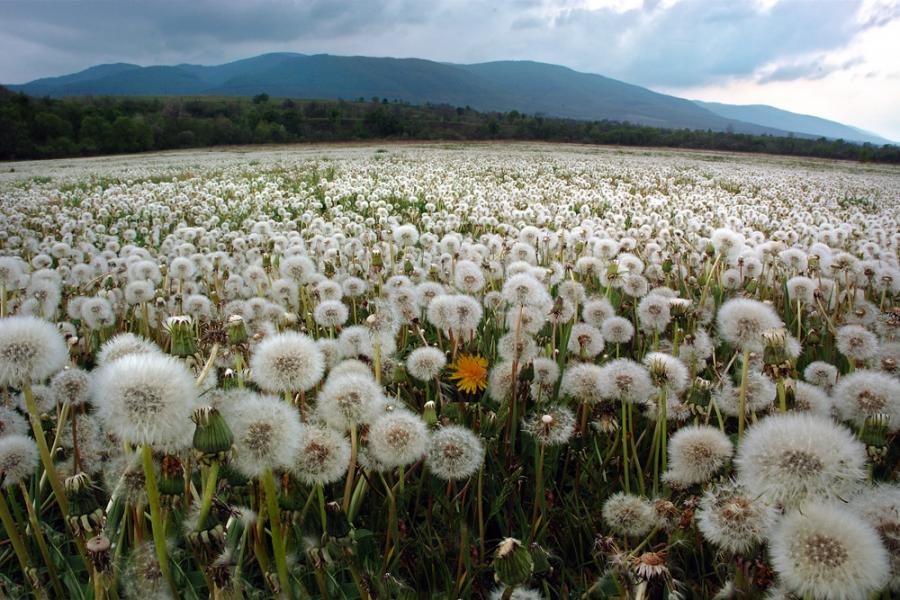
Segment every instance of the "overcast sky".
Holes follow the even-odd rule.
[[[65,74],[103,62],[130,62],[143,65],[189,63],[216,64],[271,51],[413,57],[456,62],[476,62],[504,59],[529,59],[561,64],[582,71],[598,73],[684,97],[741,104],[764,103],[855,125],[898,141],[900,135],[900,0],[438,0],[434,2],[407,0],[0,0],[0,82],[20,83],[41,77]]]

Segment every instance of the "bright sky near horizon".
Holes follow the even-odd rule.
[[[507,59],[528,59],[561,64],[581,71],[597,73],[687,98],[742,104],[763,104],[840,121],[900,141],[900,0],[496,0],[489,2],[470,0],[203,0],[0,0],[0,82],[21,83],[42,77],[66,74],[100,63],[129,62],[143,65],[188,63],[217,64],[272,51],[411,57],[465,63]]]

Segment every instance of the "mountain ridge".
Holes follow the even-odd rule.
[[[189,64],[141,66],[128,63],[103,64],[60,77],[50,77],[5,87],[31,95],[53,97],[95,95],[130,96],[252,96],[264,93],[277,97],[332,99],[385,98],[417,104],[438,103],[470,107],[484,111],[512,111],[575,119],[620,121],[666,128],[729,131],[759,135],[841,138],[849,141],[882,144],[891,142],[848,125],[765,106],[748,107],[699,102],[665,94],[597,74],[579,72],[564,66],[532,61],[496,61],[472,64],[445,63],[416,58],[390,58],[281,52],[265,54],[218,65]]]

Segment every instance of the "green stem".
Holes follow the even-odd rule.
[[[210,466],[208,471],[206,480],[204,484],[198,520],[194,531],[202,531],[204,528],[204,524],[211,507],[213,493],[216,487],[218,474],[220,465],[218,461],[213,461]]]
[[[778,377],[776,384],[777,394],[779,401],[779,408],[782,413],[787,413],[787,408],[786,391],[784,381],[782,377]]]
[[[28,412],[31,426],[39,451],[41,459],[55,498],[65,518],[68,516],[68,501],[65,491],[57,473],[45,436],[30,384],[26,384],[23,388],[23,394]]]
[[[19,534],[15,520],[11,514],[4,494],[0,492],[0,520],[3,524],[5,530],[21,568],[24,577],[30,570],[28,553]]]
[[[531,534],[531,540],[534,541],[539,527],[545,524],[544,488],[543,483],[543,473],[545,454],[545,444],[540,444],[539,452],[536,457],[535,474],[535,494],[533,510]]]
[[[630,494],[630,483],[628,443],[628,422],[627,405],[625,401],[621,399],[621,439],[624,475],[624,486],[626,494]]]
[[[286,550],[283,537],[279,508],[277,502],[277,495],[274,478],[270,469],[266,470],[261,477],[264,488],[266,507],[269,517],[272,544],[278,578],[283,594],[289,597],[293,597],[288,571],[286,556]]]
[[[160,503],[160,497],[153,462],[152,451],[149,445],[143,445],[141,451],[146,485],[151,516],[151,523],[155,549],[161,573],[169,585],[173,595],[177,598],[178,594],[170,568],[166,543],[165,526],[161,516]]]
[[[349,508],[353,487],[357,458],[357,435],[356,426],[355,424],[350,427],[351,449],[351,455],[348,467],[342,503],[342,508],[345,514],[349,513]],[[376,369],[377,374],[380,369]]]
[[[741,440],[743,435],[746,417],[746,403],[748,380],[749,358],[750,350],[745,348],[742,355],[741,378],[739,394],[738,436],[738,440]]]
[[[660,442],[659,444],[661,460],[661,474],[666,471],[667,465],[667,388],[663,385],[660,389],[659,400],[659,406],[661,427],[660,434]]]
[[[327,518],[326,505],[323,486],[320,484],[316,484],[316,491],[318,499],[320,518],[323,532],[323,536],[327,534]]]
[[[22,480],[19,484],[27,510],[29,521],[42,558],[47,568],[53,589],[60,598],[65,596],[54,565],[51,559],[48,547],[31,498],[27,488]]]

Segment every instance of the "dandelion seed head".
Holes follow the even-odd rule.
[[[17,388],[46,379],[61,369],[68,358],[68,350],[64,339],[57,329],[49,322],[31,316],[14,316],[0,319],[0,387],[12,387]]]
[[[616,533],[631,538],[636,538],[645,535],[655,527],[657,518],[655,509],[652,503],[643,497],[622,492],[618,492],[609,497],[603,505],[602,514],[604,521],[609,528]]]
[[[426,463],[428,467],[438,478],[449,481],[466,479],[475,473],[482,465],[484,458],[484,447],[479,437],[470,430],[464,427],[453,425],[448,425],[432,433],[426,456]]]
[[[247,477],[258,477],[267,471],[288,470],[293,466],[303,433],[303,428],[297,411],[278,397],[247,392],[245,397],[224,414],[234,436],[235,455],[232,464],[241,473]]]
[[[776,513],[772,506],[756,494],[734,481],[729,481],[712,488],[705,493],[700,502],[696,515],[697,526],[705,539],[717,548],[735,554],[747,553],[754,546],[763,543],[775,518]]]
[[[568,443],[574,432],[575,424],[575,416],[572,410],[562,405],[554,405],[542,408],[523,421],[523,431],[532,436],[538,443],[550,446],[562,445]]]
[[[828,390],[836,383],[838,375],[838,368],[831,364],[823,361],[812,361],[804,370],[803,375],[805,380],[812,384]]]
[[[93,402],[107,429],[122,439],[137,445],[148,445],[156,449],[177,449],[190,447],[194,426],[190,419],[194,410],[199,407],[198,391],[193,375],[183,363],[172,357],[160,354],[131,354],[109,363],[97,370],[93,380],[92,394]]]
[[[863,327],[859,325],[845,325],[837,330],[835,338],[835,342],[839,351],[847,357],[856,361],[866,361],[874,357],[878,347],[878,339],[874,334]]]
[[[36,472],[39,460],[39,456],[37,446],[33,439],[24,435],[10,433],[0,437],[0,485],[5,488],[16,485]]]
[[[27,435],[29,429],[29,425],[26,419],[18,412],[14,408],[0,404],[0,438],[9,435]]]
[[[841,378],[833,390],[834,405],[840,417],[861,426],[865,423],[866,418],[882,414],[887,415],[891,432],[900,430],[900,380],[880,371],[858,370]]]
[[[317,395],[317,412],[324,422],[335,429],[346,431],[353,427],[369,423],[379,414],[384,403],[384,398],[381,389],[370,374],[344,373],[335,374],[333,370]]]
[[[301,430],[299,443],[295,459],[290,470],[307,485],[325,485],[340,480],[346,473],[350,460],[351,450],[350,443],[345,435],[331,428],[312,425],[304,425]]]
[[[623,344],[630,342],[634,334],[634,327],[629,320],[623,317],[613,316],[604,320],[601,325],[601,335],[603,339],[610,343]]]
[[[419,416],[404,410],[396,410],[380,416],[373,421],[369,429],[368,440],[368,447],[374,459],[389,468],[404,466],[411,464],[425,455],[429,441],[427,428],[424,422]]]
[[[114,336],[104,343],[99,352],[96,358],[98,366],[104,366],[126,356],[134,355],[153,354],[162,354],[160,348],[154,343],[136,335],[129,333],[121,333]]]
[[[623,358],[611,361],[602,367],[598,379],[598,391],[603,398],[635,404],[643,403],[655,395],[655,389],[646,368],[633,360]]]
[[[702,425],[692,425],[678,430],[670,439],[668,443],[669,471],[663,476],[670,482],[683,487],[707,482],[714,475],[727,465],[733,453],[733,446],[728,436],[715,427]]]
[[[826,418],[807,413],[796,412],[769,416],[749,428],[739,446],[735,460],[739,480],[744,486],[773,503],[794,507],[813,499],[843,498],[855,491],[866,476],[866,453],[864,445],[847,429]]]
[[[289,392],[308,391],[321,380],[325,365],[323,354],[314,341],[305,335],[294,332],[286,332],[267,337],[255,348],[250,360],[251,373],[254,380],[262,389],[271,392]]]
[[[812,503],[799,510],[788,512],[776,525],[771,535],[769,550],[772,565],[783,585],[793,593],[827,600],[866,599],[870,594],[879,590],[888,582],[889,562],[887,553],[875,529],[859,517],[846,510],[831,504]]]
[[[717,317],[719,335],[731,345],[743,350],[761,351],[763,342],[762,332],[781,327],[782,323],[771,307],[759,301],[741,298],[727,300],[720,308]]]
[[[79,368],[64,369],[58,373],[51,379],[50,388],[58,404],[68,403],[72,407],[79,407],[90,401],[90,388],[91,382],[89,373]]]
[[[446,356],[444,352],[437,348],[431,347],[420,347],[412,351],[406,359],[406,366],[407,370],[412,377],[420,381],[426,382],[434,380],[446,366],[447,362]]]

